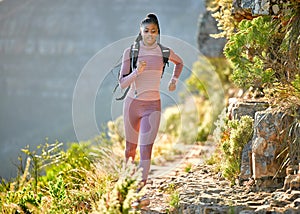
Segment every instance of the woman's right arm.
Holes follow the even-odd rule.
[[[138,75],[137,69],[134,69],[130,74],[130,48],[129,48],[125,50],[123,54],[122,63],[120,72],[119,81],[120,86],[122,89],[126,88],[135,80]]]

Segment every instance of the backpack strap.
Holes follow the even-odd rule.
[[[118,101],[123,100],[126,96],[130,88],[130,86],[128,86],[125,91],[123,95],[120,97],[115,99]]]
[[[164,46],[159,43],[158,44],[160,47],[162,52],[163,60],[163,64],[164,64],[162,72],[162,76],[163,76],[166,64],[169,66],[169,59],[170,53],[170,49]]]
[[[131,45],[130,50],[129,56],[130,60],[130,68],[128,73],[123,75],[123,77],[125,77],[129,75],[131,72],[132,74],[133,68],[134,70],[137,66],[136,67],[139,51],[139,46],[140,46],[138,42],[133,42],[135,43]]]
[[[138,57],[140,46],[139,42],[133,42],[135,43],[131,45],[130,54],[130,70],[129,74],[134,70],[132,69],[136,69],[137,67],[137,63]]]
[[[132,73],[133,69],[135,69],[137,66],[137,62],[139,51],[140,46],[139,42],[133,42],[135,43],[131,45],[130,50],[129,56],[130,58],[130,69],[128,73],[123,75],[123,77],[125,77]],[[130,87],[131,86],[128,86],[125,91],[124,94],[120,97],[115,99],[118,100],[123,100],[126,96],[129,91]],[[114,91],[114,93],[119,85],[119,84],[115,87]]]

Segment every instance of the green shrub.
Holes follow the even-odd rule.
[[[215,132],[216,138],[219,148],[217,151],[221,152],[220,162],[218,163],[224,177],[230,180],[233,184],[238,176],[240,172],[241,160],[242,151],[245,145],[249,142],[252,137],[253,133],[253,119],[248,116],[243,116],[238,120],[229,120],[223,117],[220,117]]]
[[[42,192],[37,192],[35,185],[34,179],[30,178],[29,170],[32,158],[28,157],[26,163],[25,169],[24,170],[24,174],[16,179],[16,181],[4,183],[1,184],[4,185],[8,188],[2,189],[5,190],[1,192],[0,203],[1,213],[14,213],[12,212],[21,213],[29,213],[35,211],[37,207],[41,205],[41,201],[43,194]]]
[[[99,141],[104,136],[100,136],[90,141],[70,144],[65,152],[62,143],[59,143],[39,145],[36,150],[31,150],[28,146],[22,150],[25,153],[27,162],[23,169],[23,161],[24,157],[20,159],[19,176],[13,179],[9,182],[2,180],[0,198],[0,209],[1,213],[89,213],[94,209],[94,205],[98,202],[113,190],[115,185],[116,191],[121,194],[123,199],[118,201],[122,209],[122,212],[128,210],[128,205],[135,195],[137,187],[136,183],[141,179],[138,175],[132,176],[127,168],[121,169],[121,163],[123,159],[115,155],[106,141],[102,145]],[[119,178],[120,182],[116,182]]]
[[[110,186],[107,190],[107,192],[100,197],[99,201],[95,201],[93,204],[93,212],[98,213],[102,213],[107,214],[111,213],[118,214],[124,214],[131,213],[131,204],[139,198],[144,194],[143,189],[139,193],[137,190],[139,187],[141,179],[141,170],[136,168],[137,167],[129,162],[125,167],[125,165],[119,173],[119,178],[117,182]]]
[[[179,207],[180,198],[179,193],[180,192],[176,191],[174,192],[170,195],[170,199],[169,204],[171,208],[175,209]]]
[[[232,80],[239,86],[248,88],[251,86],[260,87],[266,83],[272,83],[278,80],[274,77],[275,72],[272,66],[272,60],[269,52],[271,47],[275,45],[276,40],[274,39],[276,31],[275,24],[271,22],[271,17],[264,16],[262,17],[258,17],[252,20],[243,20],[239,23],[237,32],[231,36],[224,49],[225,56],[232,62],[234,69],[232,76]]]
[[[56,213],[63,210],[67,210],[69,205],[68,204],[66,198],[67,200],[66,185],[61,175],[57,178],[57,180],[50,181],[48,184],[48,189],[52,204],[50,209],[48,211],[51,213]]]
[[[45,182],[55,180],[58,176],[62,176],[66,178],[73,178],[64,182],[71,183],[74,185],[79,184],[82,178],[80,173],[77,173],[75,169],[82,169],[91,170],[91,165],[92,157],[89,153],[92,151],[91,140],[86,142],[82,142],[78,143],[74,142],[69,144],[68,149],[64,152],[63,148],[54,156],[48,158],[56,158],[52,162],[46,166],[45,171],[45,175],[41,179]],[[56,159],[58,157],[59,155],[59,159]]]

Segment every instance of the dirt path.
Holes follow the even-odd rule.
[[[149,176],[150,180],[154,180],[158,178],[166,177],[170,176],[174,176],[178,173],[183,171],[187,168],[204,163],[205,160],[213,153],[215,148],[213,144],[209,143],[204,144],[206,145],[182,145],[181,148],[182,154],[175,157],[174,156],[174,160],[166,162],[165,164],[161,166],[153,165],[152,164],[150,174]]]
[[[183,154],[175,157],[173,161],[167,162],[162,166],[158,166],[152,165],[151,168],[150,177],[149,181],[147,185],[147,193],[151,200],[151,204],[148,206],[148,210],[141,212],[146,214],[157,213],[165,213],[170,210],[169,205],[169,195],[161,192],[162,190],[167,188],[177,176],[190,170],[194,167],[198,165],[203,164],[207,158],[209,158],[211,154],[213,154],[215,147],[212,143],[207,143],[204,145],[183,145],[182,148]]]
[[[229,182],[223,179],[220,174],[214,171],[214,166],[204,165],[204,160],[211,155],[214,149],[212,145],[208,144],[203,146],[191,146],[186,148],[191,152],[179,159],[179,157],[173,162],[167,163],[162,167],[152,167],[151,179],[147,187],[147,193],[151,201],[147,211],[142,211],[143,214],[181,213],[239,213],[243,214],[256,213],[289,213],[293,214],[300,213],[300,191],[292,190],[285,191],[280,189],[274,192],[253,192],[249,186],[235,186],[231,187]],[[171,205],[173,200],[173,207]]]

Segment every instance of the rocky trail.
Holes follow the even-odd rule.
[[[256,191],[255,184],[251,183],[241,186],[230,186],[230,182],[221,177],[219,173],[214,171],[214,167],[206,164],[203,157],[207,157],[213,152],[214,148],[210,145],[206,145],[202,146],[191,146],[190,151],[181,161],[177,160],[162,167],[154,167],[152,177],[146,187],[146,192],[149,197],[151,202],[147,209],[142,211],[143,214],[182,213],[188,214],[193,213],[239,213],[243,214],[258,213],[292,213],[290,214],[300,213],[300,190],[288,190],[278,189],[274,191]],[[188,171],[187,165],[191,168]]]

